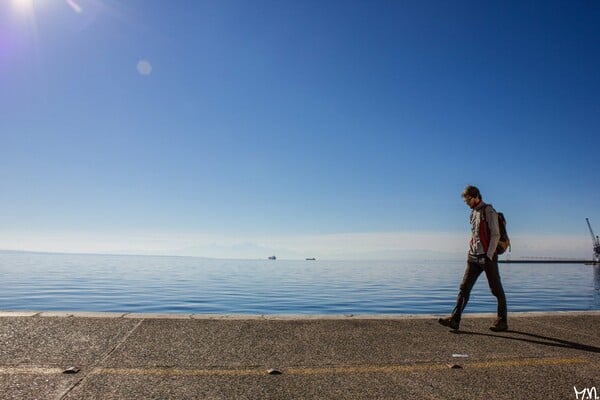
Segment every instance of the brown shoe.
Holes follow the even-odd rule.
[[[454,330],[458,330],[460,322],[457,320],[451,317],[447,317],[445,318],[440,318],[438,319],[438,323],[442,325],[450,328]]]
[[[499,332],[508,330],[508,327],[506,319],[499,318],[497,319],[496,319],[492,326],[491,325],[489,329],[495,332]]]

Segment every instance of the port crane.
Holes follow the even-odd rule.
[[[586,220],[590,233],[592,237],[593,244],[594,258],[594,262],[599,264],[600,260],[600,240],[598,236],[594,234],[588,218],[586,218]]]

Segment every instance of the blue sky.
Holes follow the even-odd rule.
[[[4,0],[0,6],[0,248],[26,250],[182,254],[224,257],[262,257],[276,252],[284,257],[320,256],[325,258],[398,257],[408,254],[464,254],[469,214],[459,195],[466,183],[479,186],[486,200],[507,215],[515,255],[591,256],[591,244],[585,221],[587,216],[600,234],[600,188],[598,153],[600,146],[600,3],[593,1],[555,2],[247,1]]]

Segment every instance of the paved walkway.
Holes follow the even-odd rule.
[[[460,331],[454,333],[438,325],[435,316],[316,316],[274,317],[173,315],[0,312],[0,399],[355,399],[589,399],[600,394],[600,311],[579,313],[527,313],[510,315],[510,331],[496,334],[487,329],[494,317],[490,315],[471,315],[464,318]],[[78,373],[63,373],[68,367],[77,367]],[[270,368],[279,370],[282,374],[268,374]]]

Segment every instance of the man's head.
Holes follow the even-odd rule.
[[[478,188],[474,186],[470,185],[469,184],[463,191],[461,195],[466,204],[472,209],[476,207],[481,201],[481,195]]]

